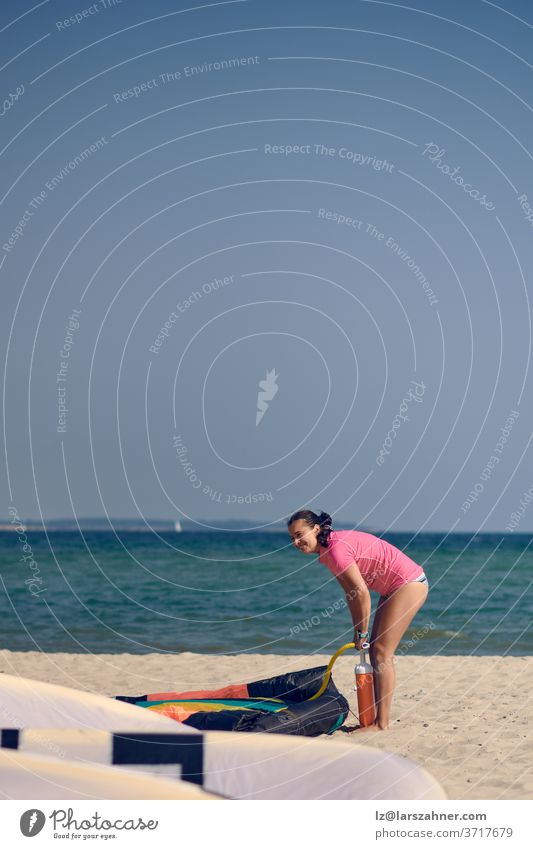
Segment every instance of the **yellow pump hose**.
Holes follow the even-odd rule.
[[[327,687],[331,675],[331,671],[336,661],[341,654],[351,648],[355,648],[355,643],[351,642],[340,647],[331,658],[329,662],[321,685],[317,693],[310,697],[308,701],[317,699],[322,695]]]

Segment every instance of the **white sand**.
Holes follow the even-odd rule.
[[[385,732],[360,732],[350,733],[340,730],[330,737],[320,738],[325,746],[331,739],[361,743],[407,756],[427,769],[444,787],[450,799],[533,799],[533,657],[411,657],[397,658],[397,682],[391,729]],[[0,651],[0,671],[107,695],[137,695],[159,691],[215,688],[231,682],[251,681],[297,669],[326,664],[330,657],[262,655],[216,656],[195,654],[103,655]],[[343,656],[335,664],[334,681],[356,711],[355,695],[353,691],[353,658]],[[344,728],[354,727],[356,719],[350,714]]]

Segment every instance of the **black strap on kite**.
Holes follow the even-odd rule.
[[[19,729],[1,729],[1,747],[4,748],[14,749],[18,749],[19,743]]]
[[[154,733],[122,734],[115,733],[113,736],[112,765],[172,764],[181,765],[181,779],[203,786],[204,778],[203,770],[204,758],[203,734],[168,734]]]

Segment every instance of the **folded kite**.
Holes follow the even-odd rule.
[[[309,699],[318,691],[326,671],[326,666],[311,668],[245,684],[234,684],[216,690],[202,691],[155,693],[135,697],[129,696],[115,696],[119,700],[142,707],[201,730],[264,732],[310,736],[317,736],[323,733],[330,734],[342,725],[348,715],[348,702],[338,691],[331,677],[323,694],[314,700]]]

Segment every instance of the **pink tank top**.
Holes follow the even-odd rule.
[[[387,595],[423,574],[423,569],[399,549],[382,539],[368,533],[351,530],[331,531],[327,548],[320,547],[319,561],[326,565],[333,575],[337,576],[343,573],[355,561],[368,588],[383,595]]]

